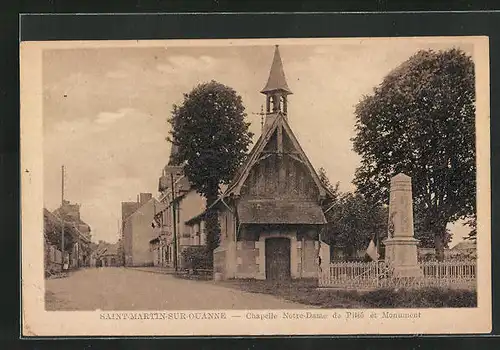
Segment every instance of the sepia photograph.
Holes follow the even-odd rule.
[[[369,38],[40,42],[21,43],[21,129],[23,320],[23,335],[109,335],[332,334],[471,332],[491,330],[489,134],[489,60],[487,37]],[[70,324],[77,317],[83,326]]]

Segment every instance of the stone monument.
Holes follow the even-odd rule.
[[[390,265],[393,272],[393,277],[422,277],[422,272],[417,261],[417,246],[419,241],[414,238],[412,189],[411,178],[403,173],[399,173],[391,179],[390,192],[388,238],[383,242],[385,246],[385,261]]]

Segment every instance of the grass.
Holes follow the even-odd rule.
[[[439,308],[448,307],[452,308],[477,307],[477,291],[430,287],[410,290],[406,289],[380,289],[369,291],[318,289],[316,280],[280,281],[275,282],[247,279],[245,280],[231,280],[218,282],[223,285],[248,292],[268,294],[291,301],[323,308]]]

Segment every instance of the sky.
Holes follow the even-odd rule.
[[[139,192],[149,192],[157,196],[158,180],[162,169],[168,160],[170,145],[165,139],[169,130],[168,118],[174,104],[182,103],[183,93],[187,93],[198,84],[214,80],[232,87],[242,98],[255,140],[260,133],[260,110],[266,99],[259,92],[266,83],[274,52],[273,44],[249,46],[228,45],[214,46],[193,45],[180,47],[166,40],[165,45],[152,47],[139,46],[60,49],[50,49],[43,52],[44,203],[49,210],[57,208],[61,201],[61,165],[66,166],[65,199],[81,205],[81,218],[91,226],[93,239],[116,242],[119,236],[119,221],[121,217],[121,201],[135,201]],[[280,43],[280,51],[288,84],[294,94],[289,97],[289,123],[314,167],[324,167],[332,183],[340,182],[340,189],[344,191],[355,190],[351,181],[360,158],[353,151],[350,139],[354,136],[354,107],[364,95],[370,94],[389,72],[421,49],[445,49],[460,46],[455,42],[427,43],[410,39],[386,40],[352,39],[312,45],[303,45]],[[454,224],[454,244],[467,234],[467,228]],[[472,46],[459,47],[472,55]]]

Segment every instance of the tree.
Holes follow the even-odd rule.
[[[332,185],[326,173],[326,170],[322,167],[318,169],[318,176],[323,186],[328,190],[326,199],[323,203],[324,210],[326,210],[339,199],[339,197],[341,194],[340,189],[339,191],[340,182],[337,182],[334,187],[334,185]]]
[[[372,208],[370,203],[365,200],[360,194],[347,193],[342,196],[340,203],[339,210],[334,211],[335,217],[333,217],[333,226],[336,233],[336,241],[345,247],[349,256],[353,256],[357,251],[366,249],[371,239],[378,237],[381,241],[386,231],[386,221],[382,219],[384,214],[376,208]]]
[[[471,230],[468,236],[463,238],[474,242],[476,242],[477,238],[477,218],[475,217],[471,217],[464,225],[470,226],[469,227]]]
[[[322,167],[321,166],[318,170],[318,176],[323,186],[335,197],[341,192],[339,190],[340,182],[338,182],[334,185],[331,183],[326,173],[326,170]]]
[[[49,221],[49,222],[45,224],[45,236],[49,244],[56,246],[55,247],[60,250],[61,248],[61,223]],[[75,242],[74,236],[76,235],[75,228],[71,223],[65,222],[64,225],[64,249],[66,253],[72,250]]]
[[[355,109],[356,121],[355,128],[357,135],[353,138],[354,150],[362,156],[361,166],[356,170],[354,182],[359,192],[374,203],[388,203],[391,177],[401,172],[411,176],[412,181],[415,216],[420,225],[422,234],[429,235],[425,241],[433,240],[437,257],[441,260],[444,255],[443,249],[447,240],[447,224],[462,219],[475,217],[476,206],[475,125],[475,98],[474,63],[470,57],[456,48],[444,51],[421,50],[389,74],[370,96],[364,96]]]
[[[323,185],[331,192],[331,196],[324,202],[323,208],[327,222],[326,228],[323,235],[323,240],[332,247],[342,247],[349,257],[353,257],[360,250],[366,249],[370,240],[376,236],[381,241],[387,229],[387,211],[380,205],[374,205],[364,199],[362,195],[355,193],[343,193],[339,191],[339,182],[334,188],[329,180],[324,169],[320,168],[318,172],[319,177]]]
[[[218,246],[220,229],[218,221],[218,213],[210,206],[218,199],[220,185],[229,183],[238,169],[244,162],[253,135],[249,130],[249,123],[245,122],[246,113],[240,96],[231,88],[215,81],[196,86],[189,94],[184,94],[184,100],[182,105],[173,105],[172,117],[168,120],[172,127],[170,134],[169,141],[178,146],[178,151],[174,156],[176,162],[184,164],[184,172],[195,189],[207,199],[207,214],[206,218],[207,240],[207,248],[211,252]]]

